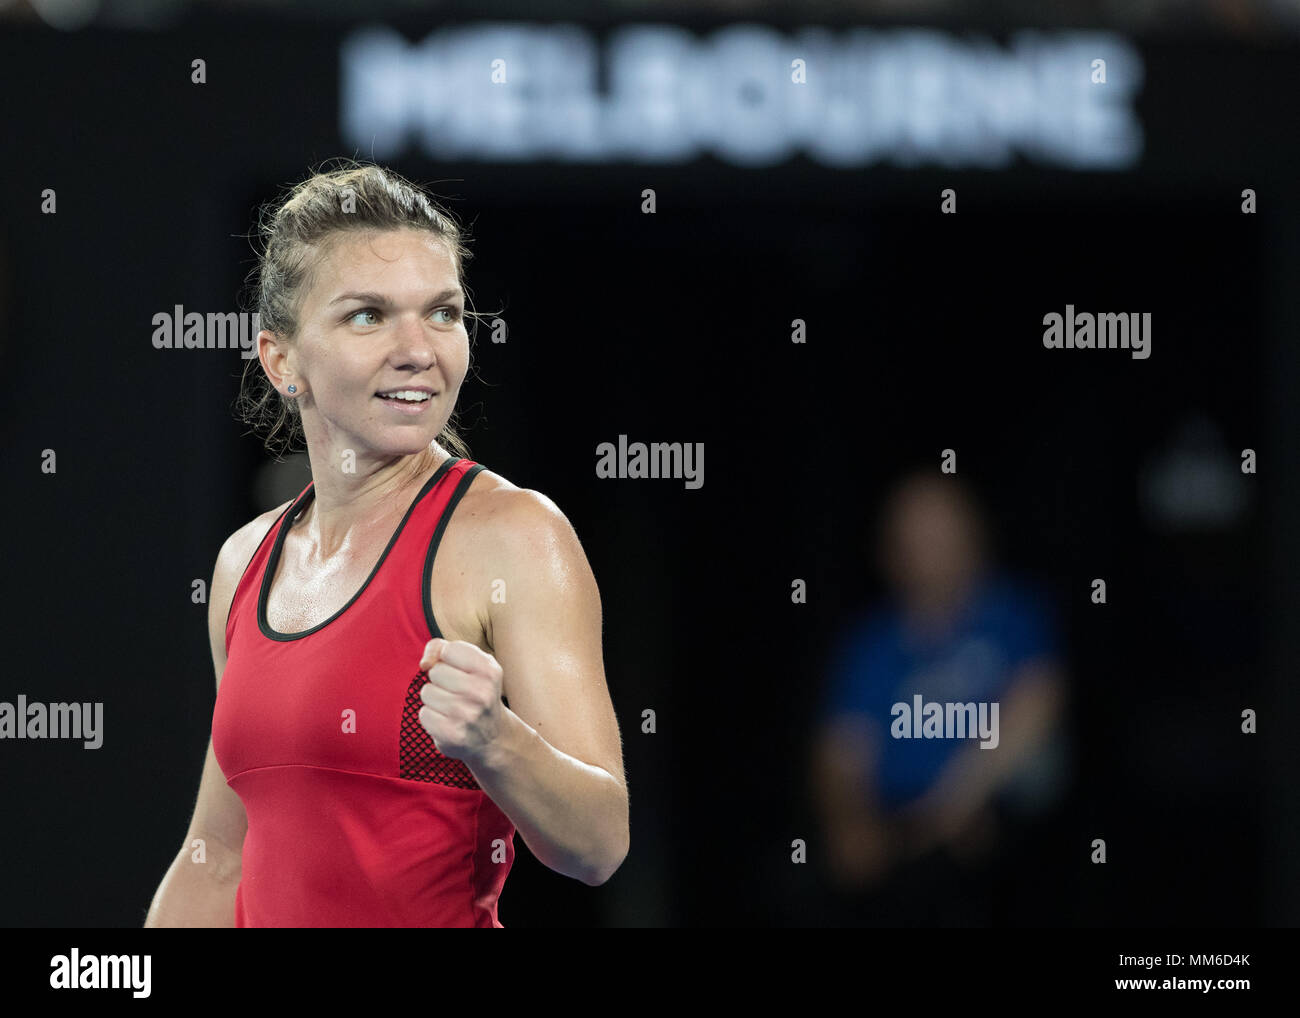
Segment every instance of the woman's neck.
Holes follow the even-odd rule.
[[[367,473],[349,473],[336,469],[317,470],[313,462],[313,496],[296,524],[311,533],[322,557],[345,545],[359,523],[384,520],[389,514],[404,512],[419,488],[448,455],[435,444],[431,444],[428,448],[375,467]]]

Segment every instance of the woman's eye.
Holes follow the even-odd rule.
[[[367,308],[355,312],[349,316],[349,320],[353,325],[364,326],[377,324],[379,312],[374,309]],[[450,324],[459,320],[461,316],[460,308],[450,307],[444,307],[436,310],[433,314],[450,316],[441,320],[441,324]],[[372,316],[372,320],[368,321],[362,320],[362,316]]]

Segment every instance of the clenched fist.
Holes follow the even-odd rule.
[[[471,643],[438,638],[428,642],[419,664],[421,673],[426,673],[428,680],[418,691],[424,705],[419,712],[419,722],[434,741],[439,752],[470,764],[484,761],[493,745],[504,729],[502,694],[503,670],[495,658]]]

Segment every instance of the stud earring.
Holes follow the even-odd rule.
[[[292,394],[296,393],[297,389],[296,385],[292,384],[288,386],[288,393]]]

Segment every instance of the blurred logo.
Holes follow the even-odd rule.
[[[787,34],[752,22],[725,26],[703,38],[673,25],[636,24],[619,27],[603,38],[578,25],[486,22],[438,29],[416,44],[384,26],[362,28],[346,38],[341,48],[340,123],[343,140],[375,160],[399,157],[414,140],[430,159],[686,162],[707,153],[739,166],[768,166],[801,154],[830,167],[858,167],[885,160],[904,166],[1004,168],[1018,156],[1033,162],[1081,169],[1120,170],[1136,163],[1145,140],[1133,104],[1145,70],[1132,43],[1111,32],[1018,32],[1004,48],[990,39],[926,29],[832,31],[812,26]]]

